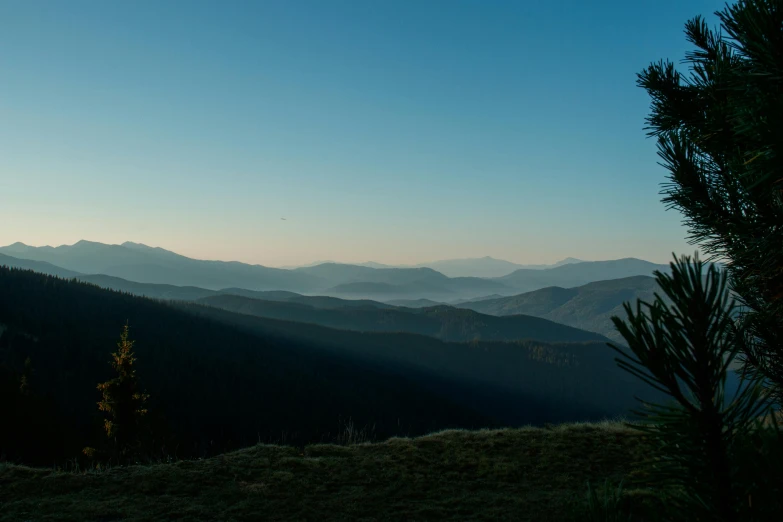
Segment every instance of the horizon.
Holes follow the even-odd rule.
[[[0,4],[0,61],[10,70],[0,102],[0,135],[7,146],[0,169],[0,221],[15,225],[0,229],[0,243],[71,244],[84,237],[114,245],[129,238],[195,258],[228,259],[269,266],[303,265],[316,259],[369,260],[395,265],[487,256],[523,264],[549,264],[570,256],[586,259],[642,258],[660,262],[676,254],[692,253],[678,212],[666,212],[658,194],[666,172],[656,164],[655,142],[642,129],[651,103],[634,76],[652,61],[684,55],[683,20],[723,7],[720,1],[613,2],[590,6],[571,0],[562,5],[489,5],[466,1],[376,3],[299,1],[240,4],[135,2],[131,5],[91,1]],[[646,20],[642,25],[617,21]]]
[[[202,258],[189,256],[168,248],[156,245],[150,245],[136,241],[125,241],[117,243],[105,243],[86,239],[82,239],[73,243],[54,245],[47,244],[41,245],[35,245],[22,241],[17,241],[7,244],[0,244],[0,248],[6,248],[16,246],[20,246],[36,248],[50,248],[71,247],[81,243],[89,243],[110,246],[124,246],[129,243],[153,249],[160,249],[192,259],[202,261],[238,262],[246,264],[263,266],[271,268],[290,269],[327,264],[360,265],[371,263],[385,265],[389,268],[416,268],[446,261],[474,261],[488,259],[520,265],[539,266],[550,266],[569,261],[577,263],[589,262],[616,261],[628,259],[636,259],[657,264],[667,264],[671,261],[671,257],[665,261],[661,261],[634,256],[627,256],[619,258],[586,259],[578,256],[569,256],[549,262],[535,263],[527,263],[490,256],[481,256],[458,258],[449,258],[433,259],[413,264],[393,264],[375,259],[363,260],[316,260],[294,265],[266,265],[238,259],[232,259]]]

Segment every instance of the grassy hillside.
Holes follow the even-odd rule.
[[[218,295],[200,299],[196,302],[234,312],[262,317],[317,324],[338,329],[361,331],[392,332],[404,332],[420,334],[448,341],[464,342],[474,340],[514,341],[524,339],[531,339],[546,342],[570,342],[607,341],[603,336],[536,317],[521,315],[510,317],[499,317],[481,314],[471,310],[442,306],[420,309],[379,309],[374,306],[330,309],[316,308],[303,304],[316,298],[305,299],[300,302],[276,302],[229,295]]]
[[[119,468],[98,472],[70,473],[0,464],[0,520],[70,520],[74,521],[137,520],[441,520],[504,520],[540,522],[578,520],[588,480],[595,484],[616,483],[629,476],[646,449],[641,435],[617,424],[567,425],[546,429],[527,428],[490,431],[447,431],[413,439],[393,439],[380,443],[349,446],[315,445],[300,448],[262,445],[204,460]]]
[[[493,315],[504,316],[519,314],[526,314],[548,319],[556,322],[599,333],[617,342],[623,342],[610,319],[614,315],[625,317],[622,304],[627,301],[633,303],[640,299],[650,302],[658,289],[658,285],[653,277],[643,276],[625,278],[594,282],[575,288],[550,287],[514,296],[463,303],[454,306]]]

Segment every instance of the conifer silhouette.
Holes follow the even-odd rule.
[[[97,386],[102,394],[102,398],[98,403],[99,410],[106,413],[108,417],[104,422],[104,427],[106,434],[114,446],[114,450],[118,456],[128,456],[136,450],[139,442],[139,427],[141,418],[147,414],[146,403],[149,396],[140,390],[134,366],[136,359],[133,349],[134,343],[129,337],[129,325],[125,324],[116,350],[113,354],[111,364],[118,376]]]

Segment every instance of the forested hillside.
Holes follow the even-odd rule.
[[[617,368],[614,361],[615,354],[602,342],[570,343],[546,343],[535,341],[498,342],[488,341],[474,341],[467,343],[445,342],[431,337],[407,333],[360,332],[334,329],[312,324],[277,320],[227,312],[216,308],[184,303],[178,305],[194,313],[219,320],[253,332],[273,333],[288,339],[295,339],[324,350],[382,364],[384,366],[402,364],[476,387],[467,395],[462,388],[455,388],[450,392],[461,404],[472,405],[483,413],[492,415],[503,425],[510,426],[532,423],[594,420],[626,413],[635,404],[634,393],[649,397],[648,389]],[[523,394],[523,400],[514,394]]]
[[[351,418],[358,426],[371,425],[382,437],[398,433],[421,433],[444,427],[493,425],[490,419],[430,391],[440,382],[439,377],[353,360],[258,331],[251,332],[159,302],[29,272],[0,268],[0,377],[3,429],[0,438],[0,453],[12,460],[41,464],[78,456],[83,447],[100,444],[102,419],[96,405],[99,396],[95,385],[110,377],[109,354],[114,351],[123,324],[128,321],[137,344],[138,374],[143,387],[150,395],[150,442],[162,455],[197,456],[263,441],[313,442],[331,438],[339,429],[341,420]],[[28,357],[32,365],[27,393],[18,392]]]
[[[42,464],[77,455],[82,447],[95,444],[102,436],[96,384],[110,377],[109,357],[127,320],[136,344],[139,380],[150,397],[150,441],[159,451],[184,457],[206,454],[263,440],[284,440],[295,444],[330,439],[339,428],[340,421],[351,417],[356,425],[373,426],[378,437],[421,433],[445,427],[476,427],[594,419],[623,412],[633,401],[634,388],[614,364],[604,343],[552,345],[541,343],[446,343],[421,335],[349,332],[300,323],[258,318],[195,304],[158,302],[85,284],[23,271],[0,268],[0,359],[5,427],[0,444],[6,457]],[[27,393],[18,392],[21,376],[28,375]]]

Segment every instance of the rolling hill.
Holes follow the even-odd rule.
[[[518,314],[525,314],[548,319],[556,322],[599,333],[617,342],[623,342],[610,320],[613,315],[624,317],[623,303],[627,301],[634,303],[638,299],[652,301],[654,292],[658,291],[658,285],[653,277],[643,276],[632,277],[595,282],[574,288],[549,287],[514,296],[462,303],[455,306],[497,316],[512,316]]]
[[[273,302],[228,295],[220,295],[199,299],[197,303],[204,304],[233,312],[261,317],[321,325],[337,329],[370,332],[404,332],[424,335],[447,341],[463,342],[475,340],[510,341],[528,339],[546,342],[568,342],[607,341],[606,337],[536,317],[521,315],[502,317],[480,314],[473,311],[445,306],[419,309],[402,309],[367,307],[320,309],[294,302]]]

